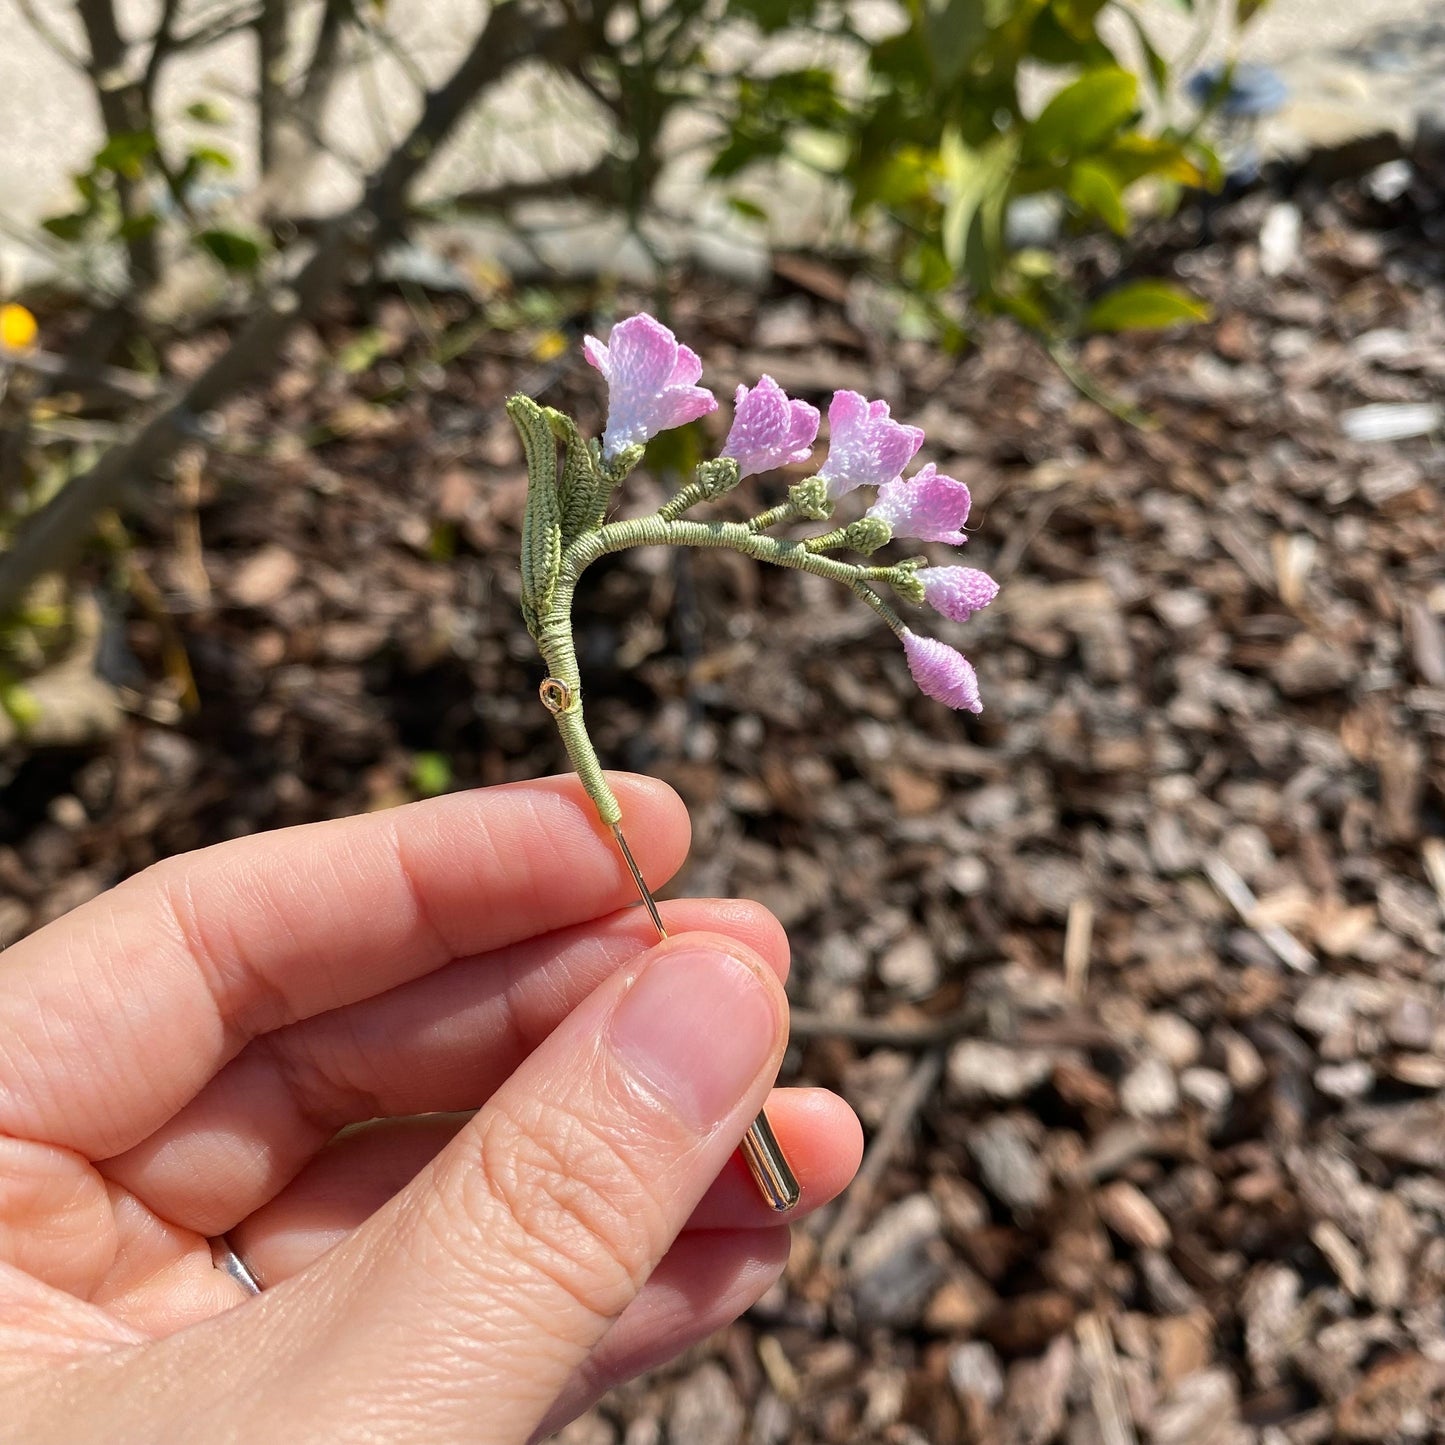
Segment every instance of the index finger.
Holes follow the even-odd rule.
[[[565,777],[456,794],[384,812],[259,835],[161,863],[9,949],[0,960],[0,1132],[62,1145],[96,1159],[119,1153],[155,1131],[251,1038],[289,1023],[383,992],[450,962],[614,911],[636,896],[611,836],[574,778]],[[685,858],[690,828],[682,803],[665,784],[632,775],[612,775],[637,860],[651,883],[666,881]]]

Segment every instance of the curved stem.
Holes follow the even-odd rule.
[[[811,552],[820,553],[843,547],[846,543],[847,527],[839,527],[830,531],[805,540],[804,545]]]
[[[908,628],[897,612],[878,595],[876,591],[861,580],[852,583],[850,589],[873,610],[896,635],[901,636]]]
[[[638,546],[665,545],[731,549],[761,561],[822,576],[843,584],[871,608],[896,635],[906,630],[902,619],[865,580],[889,569],[861,567],[811,552],[807,543],[767,537],[752,529],[754,523],[682,521],[666,514],[662,512],[609,524],[576,539],[565,551],[552,602],[539,627],[537,641],[551,677],[565,685],[569,695],[568,704],[554,714],[568,756],[605,824],[616,827],[621,818],[621,807],[608,784],[584,720],[581,677],[571,627],[571,613],[576,587],[586,568],[601,557]]]
[[[703,487],[695,482],[686,485],[659,509],[658,516],[668,521],[675,520],[692,507],[705,500],[706,494]]]
[[[780,523],[796,519],[800,515],[792,502],[785,502],[749,519],[743,526],[752,532],[762,532]]]

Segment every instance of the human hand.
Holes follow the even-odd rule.
[[[820,1090],[769,1090],[785,1046],[787,944],[775,919],[753,903],[681,902],[663,905],[671,939],[659,946],[612,843],[574,779],[556,779],[449,796],[384,813],[249,838],[160,864],[8,950],[0,961],[0,1439],[51,1442],[525,1442],[558,1427],[612,1384],[669,1358],[743,1311],[782,1273],[789,1233],[758,1196],[733,1150],[764,1102],[812,1209],[844,1187],[859,1159],[859,1127],[842,1101]],[[613,774],[639,864],[654,884],[673,873],[687,851],[687,816],[673,793],[653,780]],[[213,1265],[208,1238],[225,1234],[264,1287],[254,1298]]]

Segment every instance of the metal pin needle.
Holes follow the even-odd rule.
[[[751,1124],[740,1146],[746,1164],[763,1198],[775,1212],[782,1213],[795,1207],[801,1196],[800,1185],[763,1111]],[[647,885],[619,826],[613,823],[612,831],[646,909],[660,939],[668,938],[656,901]]]

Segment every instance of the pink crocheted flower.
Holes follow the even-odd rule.
[[[718,403],[710,391],[696,385],[703,369],[698,355],[685,345],[679,344],[673,332],[650,315],[643,313],[624,319],[612,328],[607,345],[589,335],[584,339],[584,356],[602,374],[609,386],[609,410],[602,448],[604,457],[610,461],[625,447],[643,442],[662,431],[681,426],[715,410]]]
[[[828,495],[833,501],[861,486],[881,486],[898,480],[902,470],[924,441],[923,430],[891,420],[886,401],[869,401],[854,391],[838,390],[829,408],[830,448],[826,461],[818,476],[826,485]]]
[[[938,473],[935,464],[927,463],[912,479],[887,482],[880,489],[878,498],[865,515],[884,521],[890,527],[893,537],[962,545],[966,540],[962,527],[967,518],[971,503],[969,489],[964,483]]]
[[[977,569],[959,566],[925,567],[914,574],[923,589],[926,602],[942,615],[954,621],[965,621],[974,613],[989,605],[999,592],[998,584],[987,574]]]
[[[955,709],[979,713],[982,709],[976,674],[970,663],[957,650],[935,639],[917,635],[906,629],[901,634],[912,678],[924,694]]]
[[[791,399],[774,379],[765,374],[752,389],[740,384],[736,390],[734,419],[721,455],[739,461],[742,477],[809,460],[819,427],[820,412],[804,401]]]

